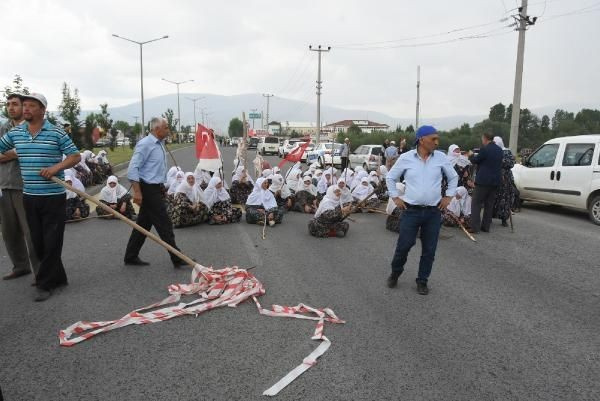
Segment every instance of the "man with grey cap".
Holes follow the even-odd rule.
[[[80,154],[69,136],[61,129],[48,122],[45,118],[47,102],[43,95],[36,93],[26,94],[22,95],[24,123],[15,127],[0,138],[0,153],[8,155],[13,148],[18,156],[23,184],[23,201],[33,245],[37,256],[40,261],[39,268],[36,274],[36,293],[35,301],[44,301],[50,297],[54,289],[69,283],[61,260],[65,224],[66,204],[65,188],[49,179],[55,176],[64,180],[63,170],[73,167],[80,161]],[[67,157],[62,160],[63,154]]]
[[[0,201],[0,215],[2,235],[8,255],[13,265],[11,272],[3,277],[4,280],[11,280],[31,273],[32,269],[37,272],[39,264],[31,239],[27,222],[25,210],[23,204],[23,183],[16,152],[12,150],[5,155],[0,156],[0,188],[1,192]],[[10,120],[0,127],[0,137],[23,122],[22,101],[21,95],[17,93],[12,93],[7,96],[6,103],[6,111]]]

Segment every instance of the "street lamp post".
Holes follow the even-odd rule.
[[[111,36],[121,39],[134,43],[139,45],[140,53],[140,72],[141,94],[141,113],[142,135],[143,135],[145,127],[144,100],[143,79],[143,45],[160,40],[168,38],[168,35],[158,38],[146,41],[141,42],[137,41],[114,34]]]
[[[195,81],[193,79],[184,81],[177,82],[175,81],[171,81],[164,78],[162,78],[163,81],[176,85],[177,89],[177,101],[178,121],[178,132],[177,137],[179,142],[179,137],[181,130],[180,106],[180,96],[179,85],[190,82],[191,82]]]
[[[205,98],[206,97],[191,98],[187,97],[187,99],[193,102],[194,108],[194,130],[196,130],[197,126],[196,109],[196,102],[200,100]]]

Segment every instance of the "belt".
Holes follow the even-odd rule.
[[[146,186],[163,186],[163,184],[159,183],[148,183],[142,180],[140,180],[140,184]]]
[[[439,206],[420,205],[415,205],[409,204],[405,202],[405,204],[407,208],[422,209],[435,209]]]

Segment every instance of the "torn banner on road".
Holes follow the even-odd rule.
[[[260,314],[268,316],[297,318],[318,321],[312,340],[321,340],[321,344],[296,367],[274,385],[265,391],[263,395],[274,396],[300,375],[314,365],[317,359],[327,351],[331,343],[323,333],[325,322],[344,323],[330,308],[318,309],[302,304],[293,307],[273,305],[271,311],[262,307],[256,298],[266,293],[262,283],[247,270],[231,267],[215,270],[196,264],[192,272],[191,284],[173,284],[168,287],[170,295],[161,301],[133,311],[117,320],[93,322],[80,321],[59,332],[60,345],[68,347],[82,342],[99,334],[130,325],[137,325],[160,322],[184,315],[196,315],[215,308],[225,306],[234,307],[250,298],[254,300]],[[199,297],[188,303],[179,302],[182,295],[195,295]]]

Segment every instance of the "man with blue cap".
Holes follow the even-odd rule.
[[[398,278],[402,274],[410,249],[415,245],[418,232],[421,231],[422,254],[420,260],[417,278],[417,292],[422,295],[427,295],[429,291],[427,284],[432,268],[436,250],[441,223],[441,213],[448,205],[455,194],[459,177],[443,152],[435,151],[439,143],[439,136],[436,129],[431,126],[421,126],[416,133],[416,148],[401,155],[388,173],[386,179],[387,186],[390,196],[397,207],[404,210],[399,227],[399,235],[394,256],[391,265],[392,271],[387,280],[388,287],[393,288],[397,285]],[[403,177],[405,187],[404,195],[400,195],[396,187],[396,182],[401,182]],[[442,198],[442,180],[445,175],[448,182],[446,196]]]

